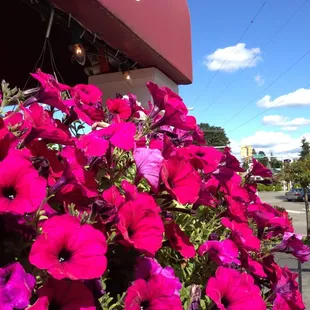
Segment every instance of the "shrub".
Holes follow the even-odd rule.
[[[266,185],[262,184],[258,184],[257,187],[258,191],[266,191]]]
[[[283,189],[282,185],[278,184],[276,184],[275,187],[275,191],[282,191]]]
[[[269,191],[274,191],[274,186],[272,185],[266,185],[265,187],[265,191],[271,192]]]
[[[238,174],[242,170],[238,161],[227,148],[221,152],[205,145],[203,134],[180,97],[167,88],[161,88],[150,82],[147,86],[155,102],[148,109],[143,108],[133,95],[109,99],[102,107],[100,90],[91,85],[79,85],[72,87],[60,84],[51,76],[38,71],[34,76],[41,84],[40,90],[25,98],[25,93],[9,89],[3,82],[0,100],[0,292],[0,309],[126,309],[204,309],[225,308],[262,310],[291,305],[292,300],[298,301],[296,308],[303,309],[301,298],[292,273],[274,263],[274,252],[290,252],[303,262],[307,260],[309,249],[293,234],[285,234],[293,230],[286,213],[260,202],[256,194],[256,185],[250,182],[252,175],[266,177],[272,174],[256,160],[243,182]],[[69,99],[63,100],[62,91],[66,91]]]

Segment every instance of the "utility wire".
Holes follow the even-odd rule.
[[[263,93],[269,89],[279,80],[290,71],[301,61],[308,55],[310,54],[310,49],[297,60],[288,68],[274,80],[273,81],[273,82],[266,87],[260,94]],[[255,96],[255,98],[254,98],[245,105],[236,113],[225,123],[226,125],[229,123],[237,116],[243,111],[252,103],[258,99],[260,95],[259,96]]]
[[[293,18],[304,6],[308,1],[309,0],[305,0],[293,13],[278,30],[266,43],[266,44],[260,49],[265,50],[268,45],[273,42],[273,41],[285,27],[287,25],[288,25]],[[200,116],[201,116],[212,106],[218,101],[221,97],[236,81],[236,79],[235,79],[230,83],[225,87],[225,88],[209,105],[202,113]],[[245,67],[241,70],[239,76],[250,66],[252,62],[256,60],[259,55],[257,54],[253,57],[252,57]]]
[[[268,111],[278,106],[283,102],[286,100],[284,99],[280,101],[276,104],[271,107],[268,108],[256,115],[251,118],[247,121],[235,128],[231,131],[229,132],[232,133],[237,130],[244,126],[245,125],[249,123],[256,118],[262,115]],[[305,89],[310,87],[310,83],[304,87]]]
[[[215,78],[219,72],[226,62],[227,62],[228,58],[226,58],[220,66],[215,72],[211,78],[207,83],[200,94],[198,96],[194,102],[193,105],[194,107],[196,103],[197,103],[204,93],[205,91],[209,86]],[[261,6],[246,28],[241,35],[236,45],[243,39],[245,35],[253,24],[260,13],[266,4],[268,0],[266,0]]]

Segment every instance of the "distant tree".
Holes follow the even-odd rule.
[[[289,161],[284,161],[282,170],[281,171],[280,176],[281,180],[285,181],[287,186],[287,188],[289,188],[288,186],[292,180],[293,178],[291,166],[291,162]]]
[[[299,155],[301,159],[305,158],[306,156],[310,155],[310,145],[309,140],[308,142],[304,136],[301,141],[301,151]]]
[[[255,149],[253,147],[252,154],[254,155],[258,154],[257,153]]]
[[[244,161],[242,165],[242,167],[246,172],[249,168],[249,163],[246,161]]]
[[[257,158],[257,162],[258,161],[266,167],[269,167],[269,160],[264,151],[260,151],[259,150],[258,155],[265,156],[261,158]]]
[[[213,146],[225,146],[229,144],[230,143],[228,137],[227,137],[224,129],[220,127],[216,126],[212,126],[207,123],[201,123],[199,126],[202,130],[204,132],[204,136],[206,140],[208,145]]]
[[[290,165],[290,171],[291,177],[294,182],[299,183],[304,190],[304,198],[306,213],[307,233],[308,239],[310,236],[310,218],[309,205],[308,188],[310,184],[310,155],[308,155],[294,162]]]
[[[272,152],[271,151],[270,158],[270,167],[274,169],[281,169],[283,165],[282,161],[277,159],[278,158],[274,157]]]

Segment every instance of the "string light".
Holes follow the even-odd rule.
[[[129,81],[130,79],[131,81],[131,76],[129,71],[124,71],[123,74],[124,78]]]
[[[82,44],[78,43],[72,46],[72,50],[74,59],[81,65],[85,65],[86,59],[86,53],[84,48]]]

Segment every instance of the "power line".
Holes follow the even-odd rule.
[[[249,123],[256,118],[262,115],[268,111],[276,107],[281,104],[281,103],[285,101],[285,99],[283,99],[273,106],[268,108],[251,118],[247,121],[237,127],[231,131],[229,132],[232,133],[237,130],[244,126],[245,125]],[[310,83],[304,87],[305,89],[310,87]]]
[[[310,54],[310,49],[304,54],[288,68],[281,74],[270,84],[260,93],[262,93],[266,91],[270,88],[279,80],[286,74],[290,71],[301,61],[309,54]],[[225,123],[226,125],[229,123],[237,116],[248,107],[251,103],[255,101],[259,96],[257,96],[254,98],[245,105],[236,113]]]
[[[193,107],[197,103],[206,90],[215,78],[219,72],[220,70],[224,65],[227,61],[228,59],[227,57],[218,69],[217,69],[211,78],[207,83],[201,92],[193,103]],[[260,13],[266,4],[268,0],[266,0],[261,6],[257,12],[241,35],[236,45],[240,42],[248,31],[255,21],[257,17]],[[236,49],[236,46],[235,47]]]
[[[309,0],[305,0],[293,13],[278,30],[266,43],[262,48],[264,51],[266,48],[279,34],[292,19],[303,7],[308,1]],[[202,113],[201,116],[212,106],[218,101],[221,97],[236,81],[236,79],[235,79],[225,87],[225,88],[209,105]],[[245,67],[241,70],[239,76],[244,72],[259,55],[257,54],[253,57],[252,57]]]

